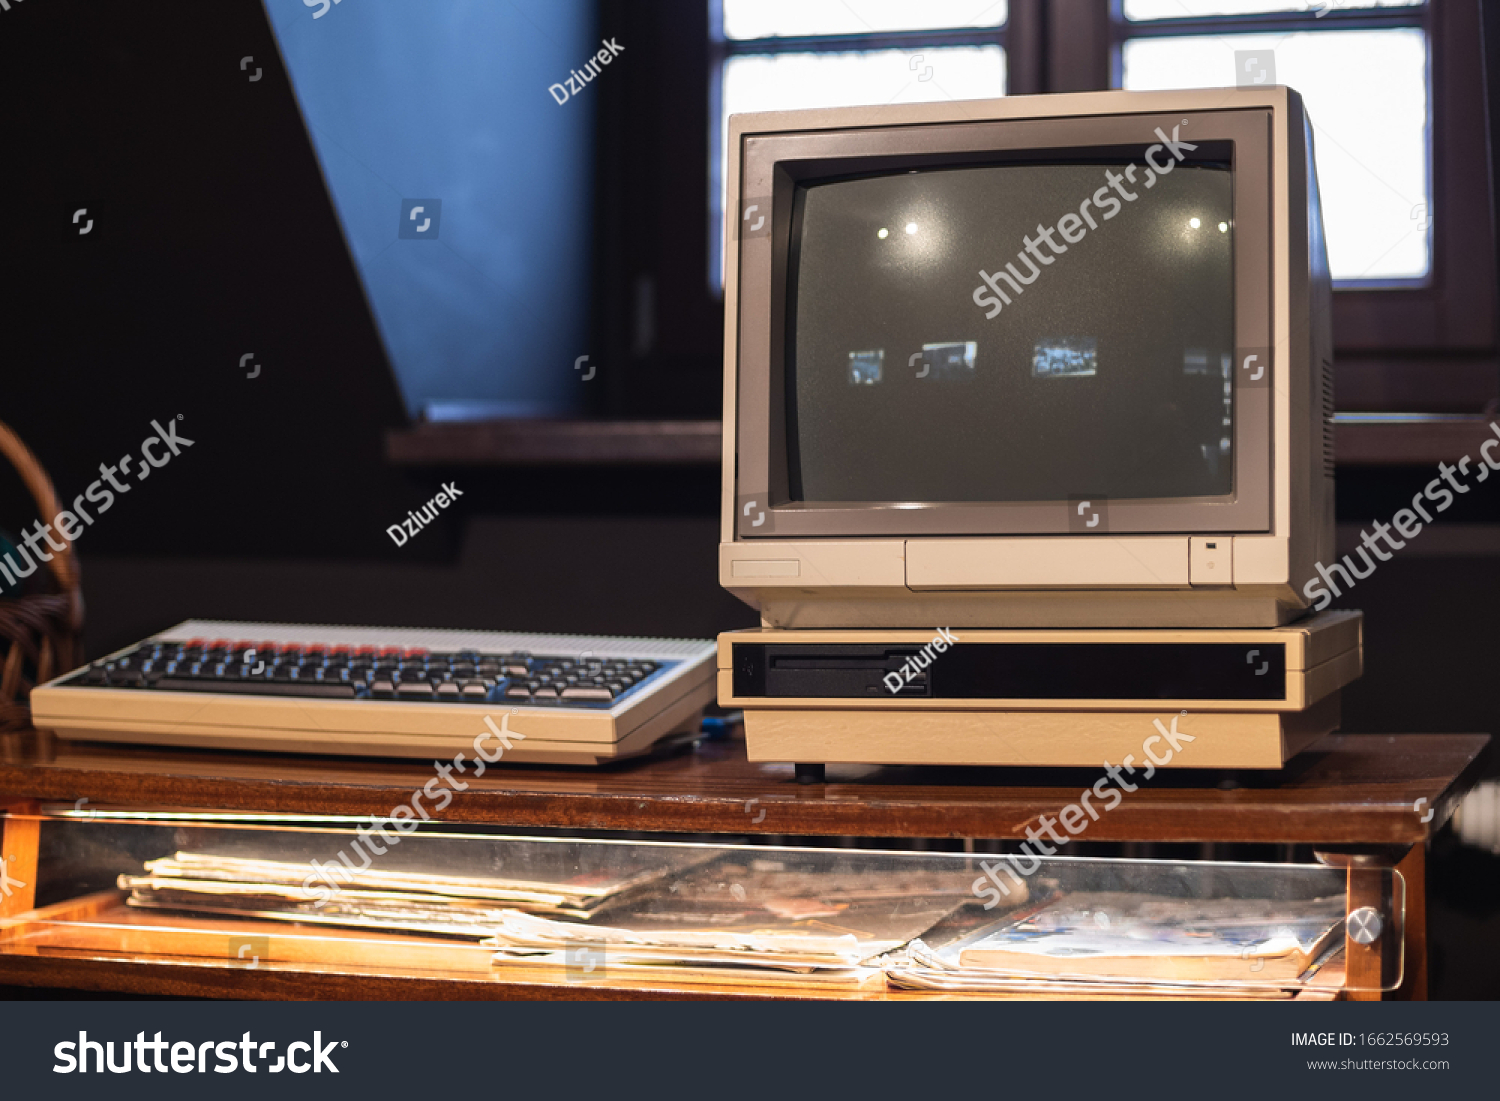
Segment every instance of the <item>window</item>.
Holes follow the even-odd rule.
[[[298,0],[268,0],[267,9],[315,150],[409,413],[435,420],[568,413],[581,402],[573,364],[587,349],[590,224],[578,215],[589,208],[594,95],[560,106],[546,88],[597,49],[589,5],[580,0],[544,5],[529,15],[510,5],[477,5],[448,0],[412,5],[347,5],[323,21]]]
[[[1340,409],[1477,410],[1494,399],[1495,277],[1477,5],[1425,3],[1415,0],[1117,0],[1108,7],[1083,0],[1046,0],[1050,10],[1088,11],[1097,46],[1075,45],[1077,33],[1058,39],[1050,63],[1055,71],[1093,74],[1094,87],[1156,88],[1226,86],[1265,79],[1292,86],[1303,94],[1314,128],[1330,263],[1335,278],[1334,331],[1338,360],[1338,400]]]
[[[1127,23],[1114,82],[1127,89],[1150,90],[1279,83],[1294,87],[1303,95],[1314,129],[1331,271],[1338,285],[1423,285],[1431,273],[1431,216],[1428,46],[1424,12],[1415,4],[1340,3],[1340,19],[1307,19],[1305,5],[1272,2],[1184,3],[1177,0],[1127,0],[1123,8]],[[1181,33],[1212,28],[1212,19],[1183,21],[1185,11],[1197,16],[1276,12],[1294,12],[1298,29],[1247,30],[1246,21],[1213,33]],[[1171,18],[1176,34],[1154,34],[1153,22]],[[1364,18],[1354,17],[1354,7],[1365,8]],[[1393,18],[1387,8],[1405,9]]]
[[[1004,96],[1007,84],[1005,37],[1007,0],[926,0],[919,4],[897,0],[721,0],[712,44],[717,56],[713,70],[716,96],[710,157],[710,279],[715,291],[722,286],[722,215],[724,198],[727,122],[729,115],[763,111],[989,98]]]
[[[1333,298],[1338,407],[1357,411],[1476,412],[1500,397],[1496,369],[1495,274],[1478,4],[1337,0],[1016,0],[992,8],[978,0],[968,10],[932,0],[887,5],[865,0],[672,0],[650,5],[604,0],[607,26],[637,42],[634,65],[599,87],[604,154],[597,291],[602,308],[597,345],[619,368],[618,403],[640,413],[690,407],[708,416],[722,397],[714,388],[723,350],[720,300],[724,118],[735,111],[952,98],[1235,83],[1235,50],[1271,48],[1276,80],[1304,92],[1316,131],[1326,220],[1338,285]],[[651,329],[638,318],[671,318]]]

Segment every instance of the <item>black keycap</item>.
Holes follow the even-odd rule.
[[[355,694],[353,686],[311,682],[285,683],[270,683],[258,680],[241,681],[235,680],[211,680],[174,677],[164,677],[154,686],[159,690],[210,692],[220,692],[228,694],[248,694],[334,698],[353,698]]]

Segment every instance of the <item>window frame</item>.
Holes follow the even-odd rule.
[[[880,50],[916,50],[958,46],[997,46],[1005,53],[1006,73],[1004,95],[1040,92],[1040,0],[1009,0],[1006,20],[998,26],[963,29],[942,29],[737,39],[729,39],[723,31],[723,0],[708,0],[710,16],[709,65],[709,212],[710,254],[707,262],[710,291],[722,302],[723,212],[720,197],[723,190],[724,122],[722,92],[725,64],[734,57],[799,53],[853,53]],[[1012,41],[1027,55],[1017,73],[1012,54]]]
[[[1500,401],[1495,359],[1497,338],[1496,277],[1479,20],[1476,4],[1427,4],[1411,9],[1330,9],[1320,19],[1315,11],[1127,22],[1121,0],[1052,0],[1049,12],[1052,27],[1069,26],[1069,35],[1050,34],[1049,72],[1068,80],[1066,89],[1051,81],[1050,91],[1120,86],[1123,44],[1132,38],[1211,34],[1295,32],[1416,27],[1425,31],[1428,43],[1429,181],[1432,212],[1430,272],[1422,283],[1337,285],[1333,305],[1340,409],[1471,412]]]

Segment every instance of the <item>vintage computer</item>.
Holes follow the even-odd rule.
[[[829,762],[1095,766],[1139,745],[1155,723],[1195,735],[1173,763],[1186,767],[1274,767],[1338,723],[1338,689],[1361,672],[1361,622],[1358,612],[1311,613],[1303,585],[1333,553],[1331,298],[1310,126],[1298,93],[1282,86],[1181,92],[1111,92],[736,116],[730,120],[726,209],[724,451],[720,584],[760,611],[762,628],[720,636],[719,702],[745,708],[751,759],[793,761],[810,780]]]

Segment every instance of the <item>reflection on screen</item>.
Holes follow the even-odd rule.
[[[1062,226],[1121,164],[1012,165],[944,168],[805,184],[794,194],[795,235],[788,264],[787,465],[792,500],[812,502],[980,502],[1067,501],[1082,491],[1116,500],[1226,496],[1233,491],[1233,381],[1221,369],[1234,353],[1233,236],[1216,228],[1234,218],[1229,168],[1183,163],[1089,233],[1038,245],[1036,265],[1046,270],[992,317],[972,297],[981,271],[996,272],[1009,260],[1025,275],[1025,243],[1042,227]]]
[[[851,385],[873,385],[882,381],[884,354],[883,348],[878,350],[852,352],[848,353],[848,377]]]
[[[1097,342],[1091,338],[1074,338],[1039,343],[1035,346],[1032,363],[1032,374],[1036,377],[1069,377],[1094,376],[1097,372]]]
[[[916,377],[947,381],[973,380],[977,356],[977,342],[925,343],[919,357],[925,369]]]

